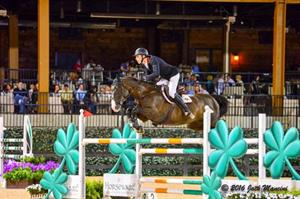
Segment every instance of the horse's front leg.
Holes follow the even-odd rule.
[[[129,115],[131,116],[129,118],[134,128],[140,133],[144,133],[143,125],[142,123],[147,119],[143,117],[140,113],[141,113],[139,109],[138,105],[135,105],[130,111]],[[142,122],[140,121],[141,119],[142,121]]]

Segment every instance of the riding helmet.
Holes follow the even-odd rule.
[[[134,57],[138,55],[142,55],[149,56],[148,50],[144,48],[138,48],[135,50]]]

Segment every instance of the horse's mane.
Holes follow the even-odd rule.
[[[150,92],[151,91],[158,91],[158,88],[155,86],[156,85],[142,80],[139,80],[133,77],[125,77],[124,76],[123,81],[130,81],[136,83],[137,86],[141,86],[145,88],[146,90]]]

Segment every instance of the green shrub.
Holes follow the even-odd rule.
[[[98,180],[88,180],[86,183],[86,198],[89,199],[101,199],[103,196],[103,185],[102,181]]]
[[[26,162],[36,164],[44,163],[46,162],[46,158],[43,156],[33,157],[35,156],[30,157],[28,156],[23,158],[22,157],[21,162]]]
[[[15,169],[12,171],[4,174],[3,177],[5,179],[8,181],[14,182],[18,182],[23,180],[27,180],[27,181],[31,182],[33,181],[33,177],[32,172],[30,168],[22,169],[24,168],[17,168],[19,169]]]

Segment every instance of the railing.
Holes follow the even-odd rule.
[[[0,67],[0,77],[3,82],[22,81],[26,83],[36,82],[38,78],[38,72],[37,68],[26,68],[12,69]],[[96,69],[98,68],[93,69],[89,69],[83,68],[80,75],[84,80],[91,81],[95,79],[96,82],[102,82],[105,78],[112,79],[116,77],[116,74],[120,73],[120,70],[116,70]],[[257,75],[265,82],[272,83],[272,73],[252,72],[233,72],[229,74],[234,81],[237,75],[241,75],[243,83],[249,83],[256,79]],[[214,78],[220,76],[223,72],[198,72],[194,73],[189,69],[181,69],[181,82],[185,81],[188,74],[195,74],[199,81],[206,81],[208,76],[212,76]],[[50,69],[50,73],[51,77],[49,78],[53,81],[56,80],[60,82],[66,82],[70,77],[70,73],[74,73],[74,70]],[[285,79],[288,81],[294,80],[299,82],[300,76],[300,71],[295,71],[291,72],[285,72]],[[139,68],[133,68],[131,72],[138,74],[143,72],[143,70]]]
[[[94,125],[106,127],[111,127],[120,126],[122,120],[120,113],[116,114],[111,109],[111,94],[107,94],[97,93],[93,94],[85,93],[86,97],[82,100],[76,99],[76,93],[59,93],[55,94],[41,93],[33,93],[37,96],[33,99],[32,94],[30,98],[25,92],[23,97],[12,94],[0,95],[0,114],[5,116],[5,125],[10,126],[22,126],[23,116],[26,114],[30,114],[30,119],[32,122],[33,126],[65,126],[71,121],[76,123],[76,117],[79,113],[79,109],[83,108],[90,111],[95,115],[88,125]],[[258,113],[266,113],[268,117],[273,119],[278,118],[285,124],[299,127],[300,119],[300,95],[294,96],[274,96],[263,94],[265,95],[228,95],[229,107],[224,119],[228,120],[230,125],[240,124],[244,128],[254,128],[258,121],[257,117]],[[150,123],[146,123],[146,127],[153,127]],[[46,99],[46,101],[42,101],[38,99]],[[276,101],[276,106],[272,105]]]

